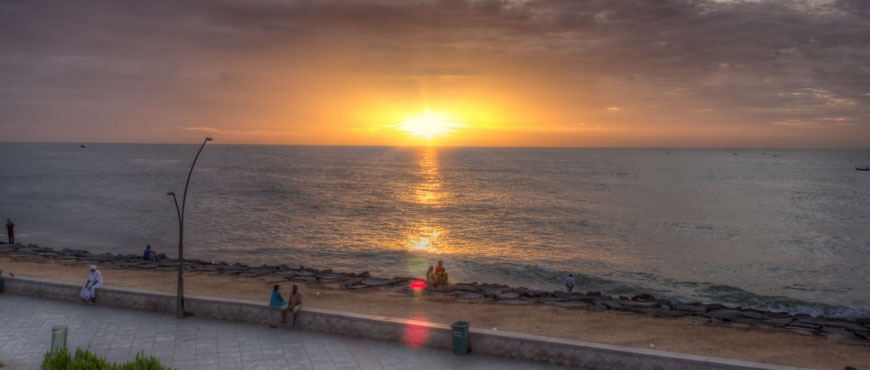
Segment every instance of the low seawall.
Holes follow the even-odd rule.
[[[525,360],[572,366],[589,369],[615,369],[660,370],[693,369],[746,370],[753,369],[784,370],[797,368],[641,349],[629,348],[484,329],[475,329],[471,322],[470,343],[473,352]],[[383,340],[402,342],[410,346],[422,346],[447,349],[452,347],[453,340],[451,327],[447,325],[314,308],[303,308],[297,324],[298,329]],[[264,324],[270,324],[277,320],[278,311],[261,302],[194,296],[186,296],[184,308],[196,317]],[[160,293],[134,289],[116,288],[107,286],[98,290],[97,304],[113,307],[175,313],[175,294]],[[80,286],[66,283],[32,278],[3,277],[4,294],[14,294],[75,302],[79,301]]]

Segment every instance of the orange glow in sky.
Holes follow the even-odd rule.
[[[191,8],[180,2],[156,0],[143,11],[135,0],[57,8],[42,2],[18,2],[12,7],[0,7],[0,35],[13,35],[3,47],[4,84],[0,91],[0,141],[194,143],[209,135],[222,144],[438,146],[688,147],[738,147],[867,148],[870,141],[870,74],[863,68],[869,24],[855,1],[694,1],[690,0],[621,2],[509,1],[254,1],[228,0]],[[162,32],[142,32],[143,23]]]

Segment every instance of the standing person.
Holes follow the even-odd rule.
[[[570,272],[565,280],[565,285],[568,293],[572,293],[575,285],[575,279],[571,273]]]
[[[271,307],[277,307],[281,309],[281,319],[280,323],[285,323],[288,309],[289,302],[284,300],[280,292],[280,288],[278,284],[273,285],[273,292],[271,293],[270,304]],[[276,329],[277,324],[273,324],[269,326]]]
[[[89,267],[90,272],[86,283],[83,287],[80,294],[83,302],[90,301],[91,304],[95,303],[96,289],[101,288],[103,283],[103,279],[100,270],[99,272],[94,264]]]
[[[292,285],[292,291],[289,297],[289,308],[293,313],[293,322],[292,327],[295,328],[297,320],[298,315],[302,307],[303,299],[302,294],[300,293],[296,284]]]
[[[8,238],[8,244],[13,244],[15,243],[14,238],[14,229],[15,225],[10,218],[7,218],[6,227]]]

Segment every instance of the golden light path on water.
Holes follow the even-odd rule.
[[[415,186],[413,194],[413,202],[426,207],[438,208],[443,206],[446,195],[442,189],[436,148],[427,147],[422,149],[419,161],[419,173],[424,180]],[[446,253],[450,249],[441,241],[447,234],[447,230],[442,226],[438,224],[436,219],[429,217],[424,217],[409,225],[404,244],[408,250],[435,253]]]
[[[421,148],[418,173],[423,180],[414,187],[412,202],[424,207],[438,208],[443,206],[447,194],[443,192],[436,149],[432,147]],[[411,251],[420,251],[438,254],[449,252],[448,246],[443,242],[443,238],[447,235],[447,231],[443,226],[438,224],[437,219],[423,215],[418,221],[410,223],[404,241],[404,247]],[[402,340],[405,345],[411,348],[422,348],[429,339],[429,326],[408,324],[405,329]],[[417,271],[417,269],[424,268],[433,265],[432,261],[420,261],[415,259],[408,262],[407,269],[412,276],[418,276],[426,271]],[[410,284],[415,296],[413,305],[422,304],[422,290],[426,286],[418,282]],[[411,320],[427,322],[428,318],[424,314],[416,312]]]

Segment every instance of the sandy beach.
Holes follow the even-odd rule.
[[[751,327],[740,325],[712,325],[698,318],[659,318],[632,313],[600,312],[583,309],[570,309],[540,305],[510,306],[496,304],[458,302],[448,297],[436,297],[370,289],[350,291],[322,285],[298,283],[305,297],[305,306],[325,308],[397,318],[406,318],[447,324],[459,320],[470,321],[472,327],[486,328],[592,342],[801,367],[842,370],[846,365],[861,369],[870,363],[870,344],[835,337],[821,337],[783,329]],[[185,272],[186,294],[242,299],[267,302],[272,284],[280,283],[284,291],[288,291],[292,282],[266,277],[221,276],[195,272]],[[0,260],[0,267],[6,275],[41,278],[71,283],[82,283],[86,280],[88,263],[3,256]],[[106,285],[166,292],[175,292],[176,275],[173,271],[123,269],[111,266],[101,266]]]

